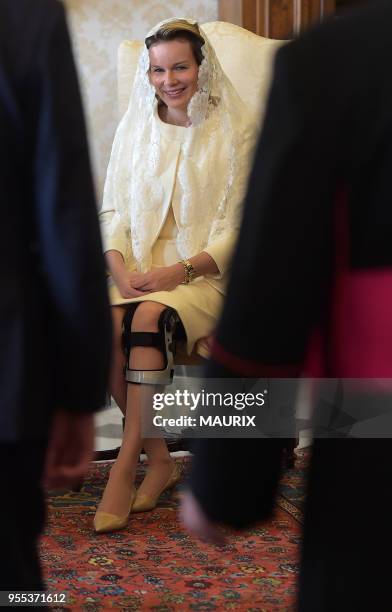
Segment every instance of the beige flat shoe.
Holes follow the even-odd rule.
[[[172,488],[181,480],[182,476],[182,465],[177,462],[174,465],[172,473],[170,477],[164,487],[159,491],[155,497],[145,495],[145,494],[137,492],[136,498],[131,511],[132,513],[143,512],[153,510],[156,506],[158,502],[160,496],[163,492]]]
[[[132,507],[136,499],[136,488],[133,486],[132,493],[129,510],[126,516],[120,516],[102,511],[97,510],[93,521],[94,529],[96,533],[104,533],[116,531],[123,529],[127,526],[130,513],[131,513]]]

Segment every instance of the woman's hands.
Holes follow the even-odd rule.
[[[160,291],[171,291],[183,281],[185,276],[184,271],[184,267],[182,263],[177,263],[173,265],[153,269],[146,273],[138,273],[136,272],[130,273],[131,281],[132,286],[143,294]]]
[[[142,296],[146,293],[134,287],[133,278],[136,273],[125,270],[121,273],[112,274],[113,279],[121,295],[125,299],[129,299]]]
[[[106,259],[113,279],[121,295],[125,299],[129,299],[142,296],[152,292],[163,291],[170,291],[174,289],[185,280],[185,273],[183,263],[179,262],[170,266],[155,268],[146,273],[130,272],[126,268],[122,254],[118,251],[114,250],[110,250],[106,252]],[[215,261],[210,255],[203,251],[189,260],[195,271],[195,276],[220,273]]]
[[[145,295],[152,292],[163,291],[170,291],[180,284],[184,278],[184,269],[181,263],[177,270],[177,264],[171,266],[154,269],[146,273],[130,272],[126,271],[119,274],[112,274],[115,283],[122,297],[128,299]]]
[[[114,282],[124,300],[142,296],[144,292],[136,288],[133,284],[133,277],[136,272],[129,272],[126,268],[122,254],[118,251],[114,250],[110,250],[106,252],[106,258],[107,264]]]
[[[170,266],[155,268],[146,273],[132,273],[132,287],[146,293],[160,291],[171,291],[185,280],[185,272],[183,262],[179,262]],[[197,255],[190,258],[189,260],[195,271],[195,277],[207,274],[218,274],[219,270],[215,261],[209,254],[203,251]]]
[[[177,263],[169,266],[153,269],[146,273],[131,272],[127,270],[122,256],[120,252],[113,250],[106,252],[106,259],[114,282],[123,298],[128,299],[145,295],[149,293],[163,290],[168,291],[172,290],[182,282],[185,278],[184,267],[182,263]]]

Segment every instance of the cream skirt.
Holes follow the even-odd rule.
[[[110,301],[113,306],[148,301],[161,303],[175,309],[179,316],[185,329],[187,340],[187,349],[188,355],[192,352],[194,345],[198,340],[207,336],[213,331],[220,313],[223,303],[223,295],[203,277],[198,278],[189,285],[178,285],[173,291],[162,291],[151,293],[143,297],[124,299],[120,294],[111,276],[108,280]],[[153,267],[158,267],[172,265],[181,259],[176,247],[176,240],[177,228],[171,206],[167,218],[152,251]]]

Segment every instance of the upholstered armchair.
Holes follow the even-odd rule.
[[[267,97],[273,65],[273,58],[276,51],[284,42],[260,37],[234,24],[223,22],[211,22],[202,25],[214,48],[223,68],[242,98],[261,121]],[[144,43],[140,41],[125,40],[120,46],[118,52],[118,97],[119,117],[123,115],[127,108],[136,69],[139,54]],[[203,339],[197,343],[194,352],[190,358],[179,348],[176,360],[176,364],[189,365],[198,363],[198,355],[208,357],[208,342]]]

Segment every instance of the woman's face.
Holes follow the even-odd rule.
[[[194,94],[197,90],[198,78],[198,65],[194,56],[191,45],[187,40],[176,39],[176,40],[162,42],[155,44],[149,49],[150,67],[150,82],[154,87],[159,98],[167,105],[169,109],[186,111],[189,102]]]

